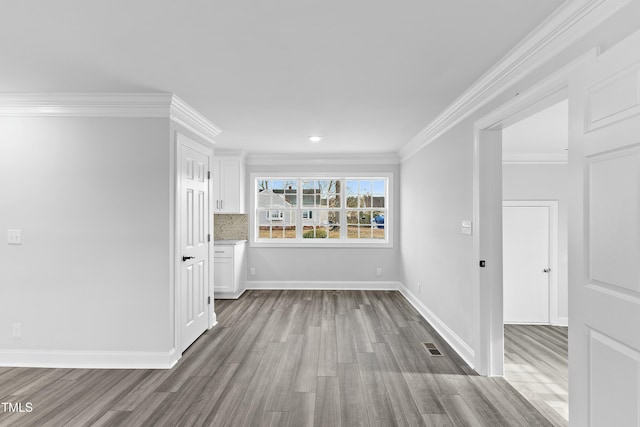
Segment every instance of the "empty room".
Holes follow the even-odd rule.
[[[0,18],[0,226],[7,238],[0,246],[0,426],[347,426],[639,426],[640,396],[640,228],[640,0],[339,1],[131,1],[27,0],[3,4]],[[562,110],[561,126],[554,126],[551,112]]]

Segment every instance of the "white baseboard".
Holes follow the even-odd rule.
[[[560,326],[567,327],[568,325],[568,317],[558,317],[557,319],[557,323],[553,326]]]
[[[396,281],[246,281],[246,290],[254,289],[257,290],[399,290],[400,283]]]
[[[214,299],[238,299],[246,290],[247,289],[243,289],[239,291],[234,293],[218,292],[217,294],[214,290]]]
[[[0,367],[58,368],[105,369],[169,369],[175,365],[182,355],[172,349],[166,352],[133,352],[101,351],[97,352],[87,351],[6,350],[0,350]]]
[[[402,294],[438,333],[460,356],[472,369],[475,369],[475,351],[461,338],[452,330],[437,316],[428,308],[406,287],[400,283],[399,290]]]

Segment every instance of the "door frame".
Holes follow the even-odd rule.
[[[473,288],[476,304],[474,308],[474,315],[477,320],[475,334],[476,339],[474,367],[479,374],[489,376],[502,376],[504,368],[504,339],[502,265],[502,128],[512,124],[568,97],[568,80],[571,72],[599,55],[599,48],[592,48],[555,72],[480,119],[474,123],[473,218],[475,232],[473,236],[473,262],[475,266],[473,274]],[[486,268],[479,267],[481,259],[486,261]]]
[[[180,131],[173,131],[174,159],[173,164],[176,171],[173,175],[175,190],[173,204],[174,225],[173,242],[173,275],[174,279],[173,300],[173,332],[175,361],[179,360],[184,349],[181,348],[181,327],[182,311],[181,278],[182,251],[181,244],[182,240],[181,229],[182,219],[180,201],[182,186],[181,178],[182,167],[181,158],[182,146],[186,146],[208,157],[208,171],[212,171],[213,149]],[[209,264],[208,283],[208,296],[212,299],[208,307],[208,330],[217,324],[213,301],[213,264],[212,259],[213,237],[213,189],[212,180],[208,179],[209,193],[209,211],[207,224],[208,232],[211,238],[207,246],[207,260]]]
[[[548,303],[549,313],[549,324],[554,325],[560,325],[559,315],[559,276],[558,272],[559,264],[559,204],[557,200],[503,200],[503,207],[549,207],[549,266],[550,270],[549,279],[549,299]]]

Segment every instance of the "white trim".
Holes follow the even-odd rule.
[[[568,79],[571,73],[579,67],[590,62],[599,55],[600,49],[596,47],[590,49],[521,93],[516,97],[506,102],[479,119],[474,124],[475,129],[489,129],[508,126],[545,109],[550,106],[567,99],[568,95],[567,90]]]
[[[168,352],[103,351],[68,351],[46,350],[0,350],[0,367],[8,367],[51,368],[112,369],[170,369],[176,364],[181,355],[172,349]]]
[[[250,177],[249,247],[272,248],[294,247],[305,248],[343,248],[388,249],[394,247],[394,208],[394,195],[395,185],[393,172],[382,172],[372,173],[362,172],[345,174],[345,173],[318,172],[302,173],[271,173],[251,172]],[[278,239],[257,239],[258,227],[256,216],[257,206],[257,195],[255,184],[257,178],[266,178],[274,180],[287,180],[291,179],[302,180],[309,178],[314,179],[322,179],[320,178],[345,180],[352,179],[374,179],[378,178],[387,180],[384,212],[386,213],[384,228],[385,226],[386,239],[346,239],[346,228],[342,226],[347,224],[346,215],[346,205],[332,210],[341,210],[341,220],[342,234],[340,239],[306,239],[302,238]],[[297,219],[296,226],[301,230],[302,215]],[[296,212],[301,211],[303,207],[295,207]],[[346,192],[343,199],[346,204]],[[364,208],[361,210],[367,210],[375,208]]]
[[[0,117],[96,117],[169,118],[210,142],[221,133],[220,129],[177,96],[170,93],[6,93],[0,95]]]
[[[480,182],[483,178],[482,171],[501,171],[502,161],[493,156],[481,156],[481,147],[495,138],[494,133],[499,133],[503,123],[509,123],[525,114],[531,114],[536,110],[540,110],[558,100],[558,96],[566,96],[569,75],[599,53],[598,49],[593,48],[522,93],[516,98],[502,105],[478,120],[474,124],[473,221],[477,231],[473,237],[473,264],[477,266],[480,259],[486,259],[487,255],[481,253],[481,249],[502,243],[502,228],[493,230],[480,221],[480,203],[495,194],[496,188],[487,187],[487,181]],[[476,267],[473,272],[473,288],[478,302],[474,308],[477,321],[477,338],[476,351],[478,358],[476,371],[484,375],[501,375],[504,360],[503,343],[499,336],[503,336],[502,308],[502,283],[499,287],[493,282],[495,278],[481,275],[481,269]],[[490,267],[502,272],[502,257],[494,253],[492,257]],[[501,211],[491,213],[485,212],[489,219],[501,216]],[[493,185],[499,186],[501,194],[502,182],[494,180]],[[491,303],[488,308],[481,307],[485,303]]]
[[[598,27],[602,22],[628,4],[632,0],[569,0],[563,4],[487,72],[482,76],[417,135],[399,150],[401,160],[405,161],[447,131],[495,98],[567,47]]]
[[[216,292],[215,297],[217,299],[237,299],[241,297],[246,291],[248,289],[244,288],[239,290],[235,292],[228,292],[230,293],[224,292]]]
[[[517,154],[507,155],[503,154],[502,164],[550,164],[568,164],[568,154]]]
[[[545,207],[549,208],[549,268],[551,269],[549,277],[549,324],[554,325],[560,325],[559,318],[559,265],[559,202],[556,200],[503,200],[503,207]]]
[[[556,326],[568,327],[568,317],[558,317],[558,322]]]
[[[475,357],[475,353],[472,347],[470,346],[451,329],[436,315],[417,298],[407,287],[400,283],[399,288],[400,293],[411,303],[422,316],[437,332],[458,354],[472,369],[474,369]]]
[[[262,281],[248,280],[246,283],[246,290],[398,290],[401,286],[400,282],[394,281]]]
[[[400,159],[397,153],[353,153],[331,154],[325,153],[312,155],[305,153],[284,153],[280,154],[262,153],[251,153],[247,156],[246,165],[320,165],[324,166],[329,165],[383,165],[400,164]]]
[[[170,107],[170,119],[181,125],[208,141],[214,143],[214,138],[222,132],[217,126],[208,120],[198,112],[175,95],[173,95]]]

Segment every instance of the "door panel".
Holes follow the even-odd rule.
[[[182,143],[180,147],[181,175],[181,202],[181,234],[182,238],[180,258],[182,271],[181,278],[181,350],[183,351],[208,328],[207,306],[209,267],[209,243],[207,239],[209,223],[209,185],[207,174],[209,163],[209,157]]]
[[[549,252],[550,238],[549,208],[545,206],[503,206],[503,301],[505,323],[549,323],[549,273],[542,271],[549,268],[550,264]]]
[[[570,314],[569,344],[570,388],[570,419],[573,426],[638,426],[640,401],[640,337],[637,326],[640,322],[640,132],[640,31],[609,50],[571,77],[569,87],[570,123],[569,163],[571,184],[575,191],[570,202],[570,283],[569,292]]]

